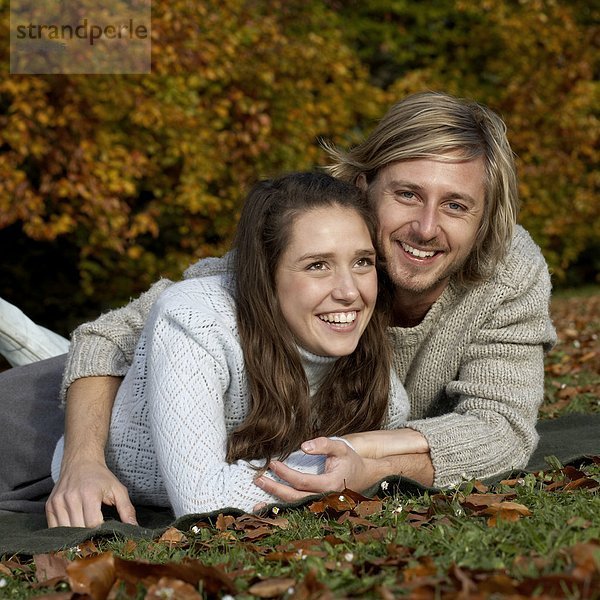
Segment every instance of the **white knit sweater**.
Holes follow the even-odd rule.
[[[172,507],[177,516],[229,507],[250,511],[257,503],[278,501],[253,483],[258,471],[252,466],[262,466],[264,461],[226,463],[227,436],[247,417],[249,409],[249,392],[237,327],[234,300],[228,275],[216,275],[184,281],[170,288],[159,298],[151,312],[137,347],[132,366],[119,389],[113,410],[106,456],[108,466],[127,488],[133,501],[137,503]],[[408,398],[396,375],[392,374],[391,393],[386,426],[397,428],[404,424],[408,415]],[[313,393],[335,360],[331,357],[319,357],[302,349],[301,358]],[[324,468],[324,458],[309,456],[298,450],[287,459],[286,464],[302,472],[321,473]],[[60,449],[54,459],[58,464]]]

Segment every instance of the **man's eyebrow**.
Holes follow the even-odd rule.
[[[424,186],[408,180],[391,180],[388,185],[391,187],[402,187],[414,191],[421,191],[425,189]],[[452,199],[463,200],[474,206],[476,203],[475,199],[469,194],[462,192],[449,192],[442,197],[448,200]]]

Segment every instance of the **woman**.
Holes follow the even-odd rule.
[[[294,174],[258,184],[249,194],[241,214],[230,269],[179,283],[162,294],[147,321],[132,365],[120,388],[114,405],[106,462],[128,489],[134,502],[172,506],[176,515],[213,510],[229,506],[246,510],[275,499],[253,483],[271,459],[285,460],[287,465],[309,473],[322,472],[325,460],[295,452],[303,441],[319,436],[336,436],[359,431],[401,426],[408,415],[408,402],[404,390],[391,371],[384,310],[375,310],[377,283],[374,243],[377,225],[360,190],[324,174]],[[61,456],[60,443],[53,462],[53,474],[56,478]]]

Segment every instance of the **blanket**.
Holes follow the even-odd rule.
[[[237,516],[243,513],[235,509],[225,509],[202,515],[187,515],[175,520],[170,510],[153,507],[137,507],[139,526],[124,524],[113,517],[108,519],[97,528],[73,528],[63,527],[47,529],[44,514],[6,513],[0,514],[0,557],[17,554],[30,555],[73,547],[89,539],[121,537],[127,539],[150,539],[159,537],[170,525],[185,532],[197,521],[215,517],[220,513]],[[600,456],[600,414],[594,415],[573,414],[553,420],[539,421],[538,426],[540,441],[525,470],[532,473],[548,467],[544,457],[555,456],[563,465],[580,463],[587,456]],[[427,490],[434,491],[415,482],[398,476],[386,477],[387,487],[386,494],[420,494]],[[303,506],[312,499],[291,505],[279,504],[284,508]],[[367,495],[378,493],[378,485],[368,491]],[[498,481],[516,473],[507,473],[497,477]]]

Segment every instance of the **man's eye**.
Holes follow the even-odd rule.
[[[415,198],[416,197],[414,192],[402,190],[403,191],[396,191],[395,193],[398,198],[405,200],[411,200]]]
[[[462,205],[458,203],[454,202],[451,202],[447,205],[450,210],[455,211],[461,211],[465,210],[465,207]]]

